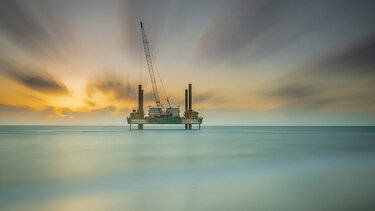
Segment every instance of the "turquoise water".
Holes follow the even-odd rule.
[[[287,210],[375,210],[375,127],[203,127],[202,130],[186,131],[179,127],[175,129],[150,128],[144,131],[128,130],[128,127],[78,126],[0,126],[0,210]]]

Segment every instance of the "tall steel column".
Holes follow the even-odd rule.
[[[185,89],[185,118],[187,118],[188,108],[188,91],[189,90]],[[188,128],[188,126],[186,123],[185,125],[185,130],[189,129]]]
[[[189,91],[189,102],[188,104],[189,108],[189,112],[192,112],[192,84],[190,84],[188,85]],[[193,129],[192,128],[192,124],[189,124],[189,130]]]
[[[139,85],[138,90],[138,117],[139,119],[143,118],[143,94],[142,85]],[[143,124],[138,124],[138,128],[139,130],[143,130]]]

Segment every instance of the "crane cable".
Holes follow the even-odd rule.
[[[166,90],[164,86],[164,84],[161,77],[157,66],[155,60],[153,53],[151,49],[151,48],[150,46],[150,51],[151,57],[153,61],[153,63],[157,72],[160,82],[162,86],[163,91],[166,98],[166,100],[169,106],[170,109],[171,107],[168,95],[167,94]]]

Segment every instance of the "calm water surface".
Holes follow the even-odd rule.
[[[246,210],[375,210],[375,127],[205,127],[201,130],[187,131],[180,129],[168,129],[152,128],[144,131],[128,130],[128,127],[78,126],[0,126],[0,210]]]

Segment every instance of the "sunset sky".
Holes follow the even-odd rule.
[[[142,49],[139,22],[143,21],[159,71],[172,104],[183,107],[184,90],[189,82],[193,84],[193,106],[204,118],[204,124],[221,125],[375,125],[375,1],[353,0],[320,0],[312,1],[290,0],[202,0],[198,1],[174,0],[133,1],[119,0],[0,0],[0,124],[98,125],[122,125],[131,109],[136,108],[137,86],[141,81],[145,90],[145,106],[154,105],[150,81]],[[162,99],[166,96],[159,85]]]

